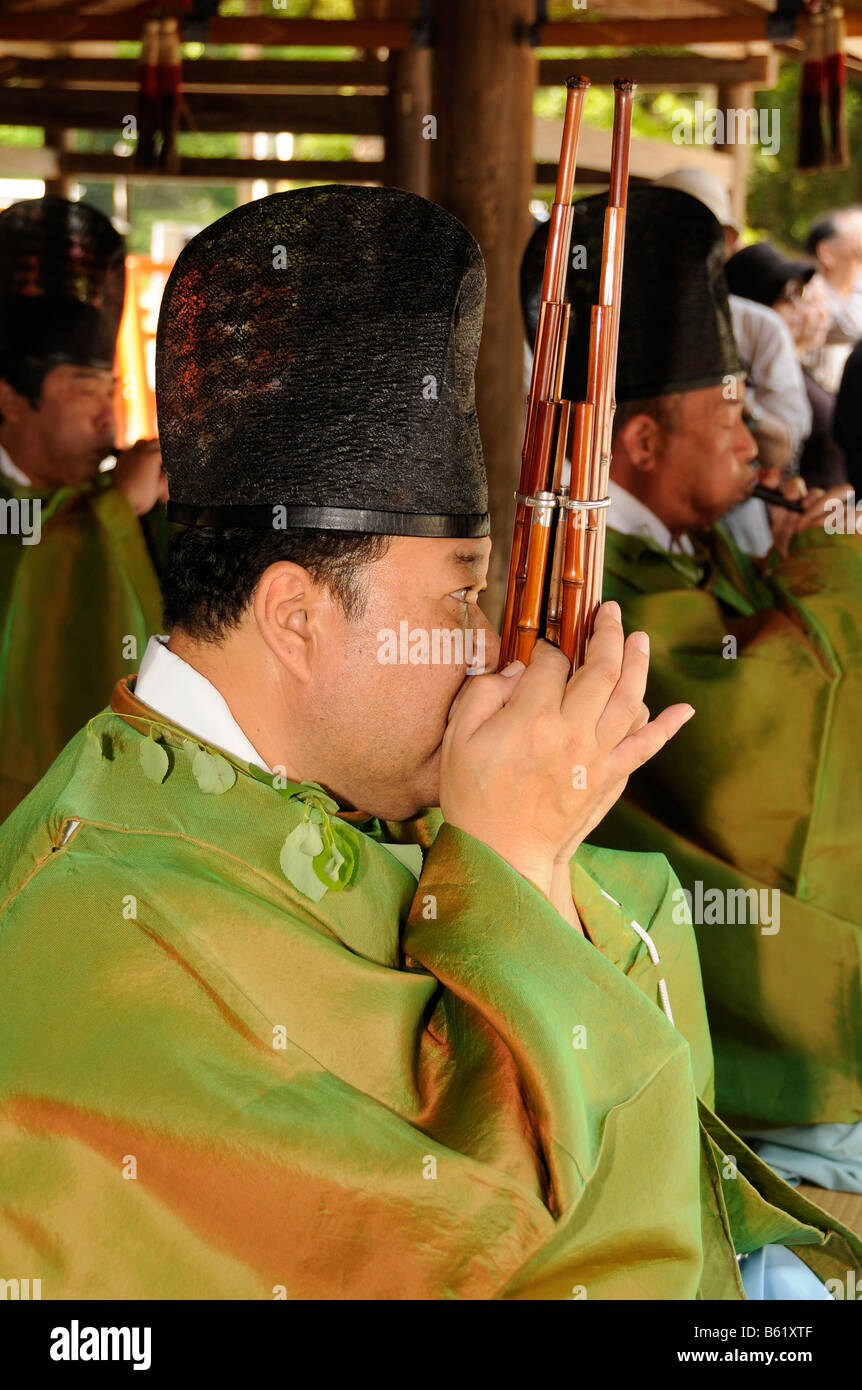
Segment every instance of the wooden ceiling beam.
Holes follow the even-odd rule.
[[[546,48],[582,46],[647,47],[681,47],[693,44],[714,44],[767,42],[767,11],[756,14],[730,15],[712,18],[684,18],[626,19],[602,21],[576,20],[544,24],[539,30],[539,47]],[[850,10],[844,13],[848,37],[862,36],[862,10]]]
[[[573,71],[586,76],[596,84],[609,85],[615,78],[624,74],[643,87],[690,90],[709,84],[728,86],[744,84],[772,88],[778,79],[778,63],[773,54],[759,54],[737,59],[713,58],[705,55],[689,54],[677,56],[652,55],[642,56],[622,56],[618,58],[546,59],[539,63],[538,86],[543,87],[561,85]]]
[[[213,17],[206,24],[206,42],[213,44],[251,44],[269,46],[343,46],[374,50],[380,48],[402,50],[412,47],[412,26],[408,21],[386,20],[322,20],[246,16],[226,18]],[[140,14],[73,14],[63,9],[23,13],[0,12],[0,39],[48,41],[56,43],[74,41],[133,41],[141,39],[143,20]]]
[[[183,64],[183,83],[185,91],[216,90],[234,86],[250,91],[271,88],[283,91],[286,87],[315,88],[367,87],[381,89],[387,86],[387,65],[376,60],[310,61],[247,59],[203,59],[185,60]],[[98,88],[108,84],[139,88],[140,67],[136,59],[76,57],[37,58],[2,55],[0,59],[0,82],[14,78],[43,82],[50,86],[61,86],[71,83]]]
[[[210,133],[217,132],[291,131],[296,134],[382,135],[384,130],[384,98],[367,96],[292,95],[233,93],[190,93],[186,95],[193,130]],[[136,94],[128,91],[92,91],[61,88],[0,86],[0,124],[16,125],[59,126],[69,129],[116,130],[119,136],[127,116],[137,112]]]
[[[592,167],[588,164],[579,163],[576,171],[575,186],[592,185],[600,188],[608,186],[609,174],[608,168]],[[535,186],[540,189],[554,189],[556,182],[558,165],[541,162],[535,165]],[[651,183],[652,179],[647,176],[630,173],[629,177],[631,185]]]
[[[582,46],[657,47],[766,41],[766,11],[715,17],[657,18],[605,20],[577,19],[544,24],[538,32],[541,48]],[[404,20],[316,20],[246,16],[209,19],[205,33],[208,43],[302,46],[339,45],[365,49],[405,50],[412,46],[412,25]],[[124,14],[86,15],[59,10],[0,13],[0,40],[24,40],[50,42],[140,40],[142,27],[141,15]],[[862,38],[862,9],[852,9],[845,14],[848,36]]]
[[[58,155],[58,167],[62,175],[77,178],[124,179],[162,183],[168,180],[194,181],[210,183],[221,180],[228,182],[251,179],[377,183],[382,182],[383,161],[358,161],[286,160],[216,157],[183,157],[180,170],[173,174],[137,170],[133,158],[106,154],[69,153]]]
[[[623,70],[642,86],[686,90],[709,84],[728,86],[744,84],[771,88],[777,79],[777,61],[773,54],[759,54],[737,59],[721,59],[695,54],[672,57],[657,55],[594,59],[544,59],[539,65],[539,86],[562,85],[574,67],[597,84],[607,85]],[[386,88],[388,76],[385,64],[374,60],[320,61],[217,59],[185,60],[182,77],[185,91],[216,91],[233,86],[253,93],[270,88],[280,92],[288,88]],[[74,85],[81,87],[125,86],[136,91],[139,81],[139,65],[136,59],[98,58],[35,58],[0,55],[0,82],[16,79],[43,82],[50,86]]]

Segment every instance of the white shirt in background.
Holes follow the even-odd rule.
[[[689,537],[683,533],[675,541],[666,525],[646,505],[611,478],[608,485],[608,492],[611,502],[607,515],[607,525],[623,534],[642,536],[652,540],[668,552],[692,555],[696,552]]]
[[[821,386],[834,395],[838,392],[846,363],[854,344],[862,338],[862,280],[858,281],[848,297],[840,295],[825,278],[821,276],[832,315],[832,319],[826,342],[814,357],[811,367],[812,373]]]
[[[794,453],[810,433],[812,426],[812,413],[800,364],[797,358],[791,333],[785,321],[771,308],[731,294],[729,299],[733,329],[740,355],[752,375],[748,390],[757,405],[780,418],[789,430]]]

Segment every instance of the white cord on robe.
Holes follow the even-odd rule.
[[[654,942],[648,932],[635,920],[631,919],[628,923],[634,930],[646,946],[653,964],[657,966],[661,964],[659,953]],[[674,1025],[674,1020],[665,979],[661,976],[658,981],[658,987],[663,1009],[670,1022]],[[602,895],[622,909],[622,904],[601,888]]]

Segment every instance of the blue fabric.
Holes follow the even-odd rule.
[[[782,1128],[763,1132],[743,1132],[743,1136],[760,1157],[783,1178],[794,1186],[803,1181],[831,1190],[862,1194],[862,1121],[855,1124],[823,1124]]]
[[[781,1245],[768,1245],[744,1257],[740,1262],[740,1272],[747,1299],[755,1301],[796,1300],[832,1300],[833,1296],[821,1281],[794,1252]]]

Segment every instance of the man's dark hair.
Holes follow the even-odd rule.
[[[613,428],[614,439],[630,420],[641,414],[645,414],[657,422],[664,431],[669,432],[677,427],[681,408],[681,392],[625,402],[617,406],[614,417]]]
[[[22,358],[5,348],[0,350],[0,380],[4,380],[36,410],[39,406],[44,379],[52,367],[29,358]],[[0,425],[4,422],[0,413]]]
[[[194,639],[218,643],[239,623],[265,570],[275,562],[290,561],[305,568],[316,582],[326,586],[352,622],[364,614],[368,594],[361,568],[383,557],[392,539],[387,536],[304,529],[283,530],[184,528],[173,535],[169,544],[163,587],[165,623],[169,629],[179,625]]]
[[[822,240],[834,238],[839,234],[838,220],[835,212],[831,211],[820,216],[812,223],[807,235],[804,248],[808,255],[816,258],[819,245]]]

